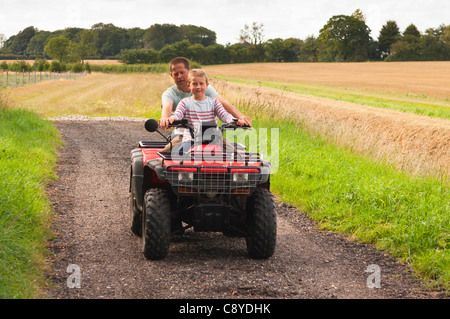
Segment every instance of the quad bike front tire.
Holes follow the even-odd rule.
[[[135,189],[133,181],[131,184],[130,199],[130,211],[131,227],[132,233],[140,237],[141,235],[142,237],[142,212],[137,208],[136,201],[136,196]]]
[[[277,230],[276,213],[276,209],[273,197],[269,190],[263,188],[259,188],[248,198],[247,205],[247,235],[246,239],[248,255],[254,259],[266,259],[271,257],[274,252],[276,244],[276,234]]]
[[[143,253],[146,258],[152,260],[157,260],[162,259],[167,256],[169,250],[171,229],[171,207],[169,195],[165,189],[153,188],[147,191],[144,196],[144,204],[142,216],[142,227],[143,249]]]

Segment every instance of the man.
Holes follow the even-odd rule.
[[[159,126],[164,129],[167,129],[169,125],[169,116],[176,108],[181,99],[192,96],[191,90],[188,85],[188,78],[190,67],[189,61],[185,58],[181,57],[177,57],[169,63],[170,73],[175,85],[167,89],[162,96],[162,109],[161,118],[159,121]],[[235,107],[229,102],[219,95],[213,87],[209,85],[205,93],[206,96],[217,99],[229,113],[242,122],[251,127],[251,122],[249,118],[245,116]],[[173,135],[172,143],[175,144],[181,141],[184,130],[175,130],[172,135]],[[170,147],[169,144],[166,148]]]

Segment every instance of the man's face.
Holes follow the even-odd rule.
[[[185,91],[188,89],[187,86],[188,75],[189,71],[185,66],[183,63],[179,63],[172,66],[172,68],[171,75],[175,83],[180,90]]]

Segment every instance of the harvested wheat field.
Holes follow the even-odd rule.
[[[8,89],[4,93],[9,100],[10,105],[31,110],[43,116],[68,115],[107,116],[116,116],[120,115],[131,116],[148,116],[152,110],[159,110],[161,103],[161,94],[171,83],[168,75],[144,74],[114,74],[92,73],[84,78],[69,80],[47,81],[28,86]]]
[[[295,93],[259,86],[238,84],[215,80],[214,85],[221,94],[237,105],[258,106],[253,112],[273,113],[275,117],[298,120],[309,130],[322,136],[339,145],[388,163],[417,175],[450,175],[450,120],[435,118],[319,97]],[[293,81],[356,88],[402,92],[412,94],[433,96],[442,99],[450,99],[450,62],[419,62],[407,63],[306,64],[302,63],[237,65],[217,66],[206,68],[210,76],[221,75],[243,78],[278,81]]]
[[[275,63],[253,64],[242,64],[211,66],[205,68],[210,75],[222,75],[250,79],[323,84],[332,86],[404,93],[450,99],[450,62],[393,62],[387,63],[383,62],[351,63]]]

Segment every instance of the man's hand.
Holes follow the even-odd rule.
[[[236,123],[237,123],[237,125],[241,126],[245,125],[250,127],[252,126],[250,118],[249,118],[246,116],[241,116]]]
[[[168,129],[170,124],[173,123],[173,119],[171,122],[170,117],[162,117],[159,121],[159,127],[163,129]]]

